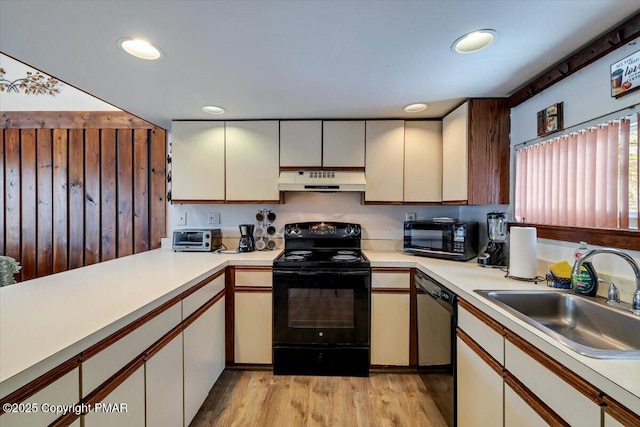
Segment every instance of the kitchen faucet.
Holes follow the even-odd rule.
[[[635,315],[640,315],[640,267],[632,257],[626,253],[617,249],[607,248],[602,248],[591,250],[586,252],[576,260],[572,270],[572,276],[578,275],[583,263],[589,258],[600,253],[608,253],[620,256],[630,264],[634,272],[636,280],[636,290],[634,293],[631,308]]]

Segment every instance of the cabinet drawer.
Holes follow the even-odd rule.
[[[601,409],[599,405],[577,389],[526,353],[509,340],[505,341],[505,368],[545,404],[567,422],[571,425],[582,426],[586,427],[591,426],[595,427],[600,426],[601,418]],[[593,389],[593,399],[597,399],[599,392]]]
[[[372,276],[372,289],[381,288],[410,289],[410,276],[409,272],[379,272],[373,271]]]
[[[225,275],[222,274],[182,300],[182,319],[186,318],[225,288]]]
[[[248,270],[240,269],[236,268],[235,275],[235,286],[238,287],[246,286],[249,287],[272,287],[272,273],[271,269],[265,270]]]
[[[181,305],[178,302],[163,312],[93,356],[82,362],[82,385],[83,397],[92,391],[163,336],[170,330],[181,322]]]
[[[460,301],[458,308],[458,326],[470,337],[476,342],[500,364],[504,365],[504,336],[493,328],[498,327],[497,324],[493,327],[488,324],[470,311],[478,310],[473,307],[468,308],[468,302]]]

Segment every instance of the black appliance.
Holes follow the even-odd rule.
[[[284,225],[284,251],[273,263],[273,374],[309,375],[369,376],[370,363],[371,270],[369,261],[361,251],[361,225],[336,222],[307,222]]]
[[[404,221],[404,238],[403,251],[410,254],[451,260],[466,261],[478,255],[478,222],[459,222],[452,219],[447,221],[433,220]]]
[[[491,212],[487,214],[487,233],[489,240],[487,247],[484,252],[478,256],[478,262],[481,266],[488,267],[503,267],[507,265],[507,255],[506,243],[508,235],[508,220],[507,213],[503,212]]]
[[[254,224],[240,224],[239,228],[241,236],[239,241],[238,252],[250,252],[254,251],[255,247],[255,241],[253,236],[254,230]]]
[[[450,427],[456,425],[456,383],[455,378],[456,344],[455,330],[457,323],[457,295],[422,272],[417,271],[415,277],[417,297],[418,373],[447,423]]]

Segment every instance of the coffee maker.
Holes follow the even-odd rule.
[[[507,214],[504,212],[492,212],[487,214],[487,230],[489,242],[485,251],[478,255],[478,264],[485,267],[502,267],[507,265],[507,251],[506,247],[507,233]]]
[[[239,241],[238,252],[250,252],[254,251],[255,247],[255,243],[253,235],[254,231],[254,224],[240,224],[239,227],[241,236]]]

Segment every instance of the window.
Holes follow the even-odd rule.
[[[561,136],[519,150],[516,154],[516,169],[515,214],[518,221],[536,224],[593,228],[638,229],[638,114]]]

